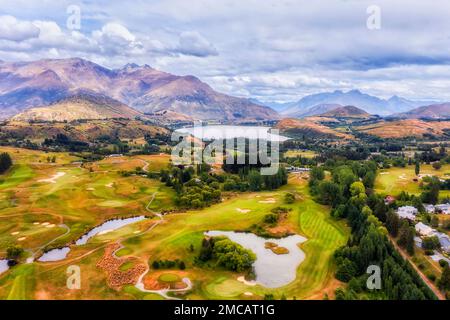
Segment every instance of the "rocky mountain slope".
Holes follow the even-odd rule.
[[[82,119],[92,120],[93,119],[109,119],[122,118],[133,119],[143,114],[116,100],[100,94],[81,93],[63,99],[48,106],[44,107],[31,108],[13,117],[12,120],[17,121],[70,121]]]
[[[47,106],[60,100],[71,96],[82,89],[110,97],[144,113],[154,113],[164,111],[170,111],[198,119],[230,120],[251,119],[261,120],[278,118],[278,113],[268,107],[258,105],[246,99],[237,98],[216,92],[207,84],[192,76],[177,76],[154,69],[146,65],[142,66],[131,64],[119,69],[108,69],[89,61],[77,58],[53,60],[42,60],[31,62],[18,62],[14,63],[0,62],[0,102],[1,118],[7,118],[33,107]]]

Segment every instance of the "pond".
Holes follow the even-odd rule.
[[[65,259],[70,251],[70,247],[65,247],[61,248],[53,249],[43,254],[38,260],[38,261],[43,262],[50,262],[59,261]]]
[[[147,217],[143,216],[134,217],[123,219],[114,219],[106,222],[94,228],[80,238],[74,243],[77,245],[83,245],[87,243],[89,239],[99,234],[104,234],[113,231],[130,224],[144,220]]]
[[[175,130],[181,133],[188,133],[204,141],[208,141],[216,139],[228,139],[239,138],[258,139],[258,138],[267,140],[272,141],[280,141],[280,142],[288,140],[289,138],[279,135],[270,133],[269,129],[271,129],[270,127],[256,126],[237,126],[215,125],[210,126],[187,127]]]
[[[1,259],[0,262],[0,274],[1,274],[9,269],[8,260],[4,259]]]
[[[279,239],[268,239],[260,237],[252,233],[247,233],[228,231],[209,231],[204,234],[208,236],[226,236],[231,240],[252,251],[256,254],[257,258],[253,265],[256,276],[256,282],[267,288],[277,288],[288,284],[295,280],[297,268],[305,258],[305,254],[297,245],[307,240],[307,239],[299,235],[294,235]],[[288,249],[288,254],[276,254],[271,249],[266,247],[267,242],[275,243],[280,247]]]

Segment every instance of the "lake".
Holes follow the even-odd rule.
[[[87,243],[89,239],[99,234],[104,234],[115,230],[130,224],[144,220],[147,217],[143,216],[134,217],[123,219],[114,219],[106,222],[94,228],[80,238],[74,243],[77,245],[83,245]]]
[[[305,258],[305,254],[297,245],[307,240],[307,239],[299,235],[294,235],[279,239],[268,239],[260,237],[252,233],[247,233],[228,231],[209,231],[204,234],[208,236],[226,236],[231,240],[252,251],[256,254],[257,258],[253,265],[256,276],[256,282],[268,288],[277,288],[288,284],[295,280],[297,269],[300,264]],[[280,255],[276,254],[269,249],[265,247],[266,242],[271,242],[276,244],[289,250],[289,253]]]
[[[287,140],[290,138],[283,136],[279,135],[268,132],[271,127],[257,126],[238,126],[217,125],[209,126],[188,127],[175,130],[181,133],[188,133],[195,137],[204,141],[209,141],[217,139],[231,139],[235,138],[262,139],[270,141],[277,141],[282,142]]]
[[[0,274],[8,270],[9,268],[8,264],[8,260],[4,259],[0,260]]]
[[[38,260],[38,261],[43,262],[50,262],[59,261],[65,259],[67,255],[70,251],[70,247],[65,247],[61,248],[53,249],[43,254]]]

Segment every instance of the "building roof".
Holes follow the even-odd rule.
[[[415,230],[421,234],[425,234],[424,235],[433,233],[434,231],[434,229],[429,226],[424,224],[425,223],[420,222],[415,225]]]

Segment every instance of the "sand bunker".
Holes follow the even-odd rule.
[[[19,233],[17,230],[16,232],[12,232],[11,235],[18,235]]]
[[[249,292],[244,292],[244,295],[247,296],[253,296],[253,293]]]
[[[42,225],[45,226],[49,225],[51,223],[47,222],[43,222]]]
[[[38,180],[38,182],[44,182],[53,183],[53,184],[57,182],[55,181],[66,174],[65,172],[57,172],[56,174],[51,177],[52,178]]]
[[[380,175],[385,175],[389,174],[389,172],[381,172]]]
[[[249,286],[255,286],[257,283],[254,281],[247,281],[244,276],[241,276],[237,278],[238,281],[245,284]]]
[[[259,203],[270,204],[276,203],[276,200],[273,198],[267,198],[264,200],[258,201]]]
[[[90,191],[94,191],[96,189],[92,188],[88,188],[85,190]]]
[[[26,237],[21,237],[16,240],[21,241],[22,241],[26,239]]]
[[[110,183],[105,185],[105,187],[112,188],[113,186],[113,182]]]
[[[45,227],[47,228],[54,228],[55,226],[55,224],[50,224]]]
[[[41,223],[37,222],[34,222],[33,225],[39,225]]]
[[[237,211],[241,213],[247,213],[251,211],[252,210],[246,209],[236,208]]]

